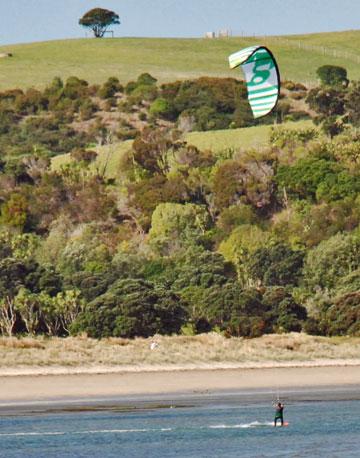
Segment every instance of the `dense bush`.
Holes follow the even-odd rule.
[[[300,251],[294,251],[289,247],[281,243],[278,243],[269,247],[259,248],[252,257],[249,269],[253,279],[267,286],[282,285],[282,286],[291,285],[296,285],[298,282],[302,272],[304,253]]]
[[[359,334],[359,312],[360,136],[354,127],[359,124],[359,83],[323,85],[310,91],[299,83],[287,82],[277,109],[262,121],[269,123],[311,115],[321,127],[292,128],[272,127],[268,146],[251,148],[202,150],[187,143],[184,133],[194,130],[206,130],[249,126],[255,123],[248,103],[245,83],[231,78],[201,78],[158,85],[156,79],[145,72],[123,88],[117,78],[110,78],[101,85],[90,85],[80,78],[54,79],[45,89],[11,90],[0,93],[0,331],[4,334],[30,333],[62,336],[83,332],[94,337],[115,336],[130,337],[177,333],[183,328],[195,332],[217,331],[229,335],[251,337],[274,332],[303,331],[328,335]],[[116,140],[134,138],[117,149]],[[70,154],[53,160],[54,155]]]
[[[356,195],[360,192],[360,175],[351,175],[337,163],[333,161],[312,157],[310,158],[302,159],[292,166],[281,165],[278,169],[275,180],[280,188],[285,188],[287,192],[299,198],[309,198],[318,200],[333,201]]]
[[[116,281],[105,293],[89,303],[85,310],[81,313],[72,327],[73,332],[85,332],[92,337],[131,337],[140,336],[147,337],[157,333],[162,334],[169,334],[178,332],[185,321],[186,315],[180,300],[175,294],[160,288],[156,288],[152,283],[134,279]]]
[[[348,85],[347,73],[346,69],[342,67],[330,65],[325,65],[317,69],[317,74],[320,79],[321,83],[324,85],[334,86],[339,85]]]

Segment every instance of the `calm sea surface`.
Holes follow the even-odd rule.
[[[300,457],[360,457],[360,401],[344,401],[295,403],[287,405],[285,418],[289,423],[289,427],[273,429],[271,421],[273,416],[271,405],[260,404],[248,405],[225,405],[179,408],[169,408],[127,413],[110,411],[4,416],[0,417],[0,457],[48,457],[148,457]]]

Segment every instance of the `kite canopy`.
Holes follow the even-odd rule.
[[[241,50],[229,56],[229,63],[232,70],[240,65],[244,73],[248,91],[248,98],[254,117],[257,118],[267,115],[273,110],[277,103],[279,97],[280,87],[280,76],[277,64],[273,55],[265,46],[253,46]]]

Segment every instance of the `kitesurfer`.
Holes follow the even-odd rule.
[[[276,411],[275,409],[274,427],[278,426],[277,425],[277,422],[279,419],[282,427],[284,424],[283,416],[284,404],[283,404],[280,402],[278,402],[275,407]]]

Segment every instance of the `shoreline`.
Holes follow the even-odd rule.
[[[275,399],[277,391],[286,402],[292,402],[316,400],[360,400],[360,365],[340,366],[224,369],[212,370],[207,369],[170,371],[94,374],[52,375],[0,376],[1,389],[0,396],[0,415],[15,413],[26,413],[57,411],[96,410],[124,410],[144,408],[156,408],[173,406],[180,407],[211,404],[269,402]]]
[[[191,364],[167,365],[144,365],[104,366],[100,365],[88,366],[53,366],[41,367],[37,366],[5,368],[0,368],[0,379],[8,377],[66,376],[77,375],[91,375],[124,374],[155,373],[159,372],[166,373],[178,372],[205,371],[252,370],[281,369],[301,368],[352,367],[360,367],[360,359],[317,359],[319,360],[299,361],[278,361],[274,362],[266,361],[242,363],[213,363],[207,364],[203,363]]]

